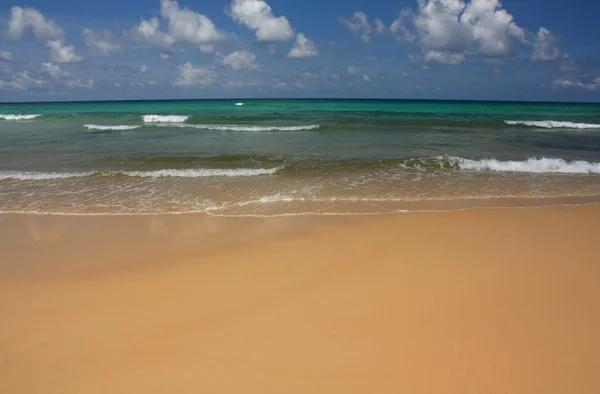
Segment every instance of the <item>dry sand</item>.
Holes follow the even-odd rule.
[[[352,218],[311,217],[297,218],[247,219],[210,218],[199,215],[120,217],[68,217],[0,215],[0,394],[226,393],[449,393],[600,394],[600,205],[535,209],[506,209]]]

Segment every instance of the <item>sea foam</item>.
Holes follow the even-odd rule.
[[[100,171],[78,172],[28,172],[6,171],[0,171],[0,180],[21,180],[25,181],[29,180],[33,181],[52,180],[98,176],[98,177],[123,176],[149,178],[161,178],[165,177],[184,178],[219,177],[243,177],[267,175],[274,175],[284,167],[275,167],[273,168],[268,168],[248,169],[244,168],[232,169],[166,169],[151,171]]]
[[[600,124],[579,123],[564,121],[555,121],[551,120],[537,121],[520,121],[506,120],[505,123],[509,125],[521,125],[533,127],[537,127],[550,129],[557,128],[585,129],[600,129]]]
[[[600,163],[596,162],[580,161],[567,161],[562,159],[552,158],[532,158],[522,161],[501,161],[494,159],[489,159],[475,160],[458,157],[450,157],[446,158],[439,158],[448,160],[452,165],[456,165],[461,169],[465,170],[484,171],[507,172],[540,173],[590,174],[595,174],[600,173]]]
[[[5,120],[13,120],[11,121],[18,120],[30,120],[38,117],[42,115],[38,114],[15,114],[17,115],[9,114],[0,114],[0,119]]]
[[[91,124],[87,124],[83,126],[89,130],[98,131],[123,131],[136,129],[142,126],[134,125],[101,125]]]
[[[188,115],[160,115],[150,114],[142,116],[144,123],[182,123],[186,121],[189,117]]]
[[[302,131],[315,130],[321,127],[319,124],[290,126],[266,126],[244,125],[213,124],[212,124],[158,124],[155,126],[166,126],[170,127],[174,126],[184,128],[194,128],[203,130],[226,131],[256,132],[275,131]]]

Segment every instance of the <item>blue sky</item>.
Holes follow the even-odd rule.
[[[86,1],[78,0],[11,2],[0,0],[0,101],[40,101],[180,98],[321,97],[583,101],[600,101],[600,23],[600,2],[580,0],[563,1],[555,0],[418,0],[396,1],[236,0],[224,1],[170,0]]]

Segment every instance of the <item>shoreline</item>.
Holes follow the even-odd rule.
[[[87,216],[0,215],[0,392],[27,394],[89,394],[113,392],[177,393],[399,393],[522,393],[535,394],[594,393],[600,391],[600,313],[600,268],[596,238],[600,231],[600,204],[564,207],[488,209],[379,216],[240,218],[223,218],[204,215]]]
[[[396,215],[410,213],[437,213],[478,210],[527,209],[538,209],[558,207],[571,207],[595,205],[600,205],[600,195],[591,195],[589,196],[545,197],[505,197],[445,199],[419,200],[396,200],[392,199],[386,200],[377,199],[373,200],[360,199],[311,201],[301,200],[291,202],[311,203],[328,201],[338,205],[351,204],[371,205],[375,202],[381,205],[390,204],[406,204],[425,207],[420,209],[400,209],[383,211],[363,212],[359,211],[351,212],[316,212],[312,211],[306,212],[286,212],[267,214],[244,213],[236,214],[218,213],[214,212],[228,208],[224,207],[202,210],[155,212],[63,212],[41,211],[22,211],[0,210],[0,215],[20,215],[102,217],[119,216],[156,216],[205,215],[211,217],[234,218],[264,218],[318,216],[379,216]],[[494,201],[505,203],[505,205],[487,205]],[[464,206],[468,202],[477,204]]]

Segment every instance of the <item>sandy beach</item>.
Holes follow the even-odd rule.
[[[84,216],[0,215],[0,392],[10,394],[179,393],[457,393],[590,394],[600,392],[600,261],[597,238],[600,233],[600,205],[532,209],[496,209],[354,217],[219,218],[204,215]]]

